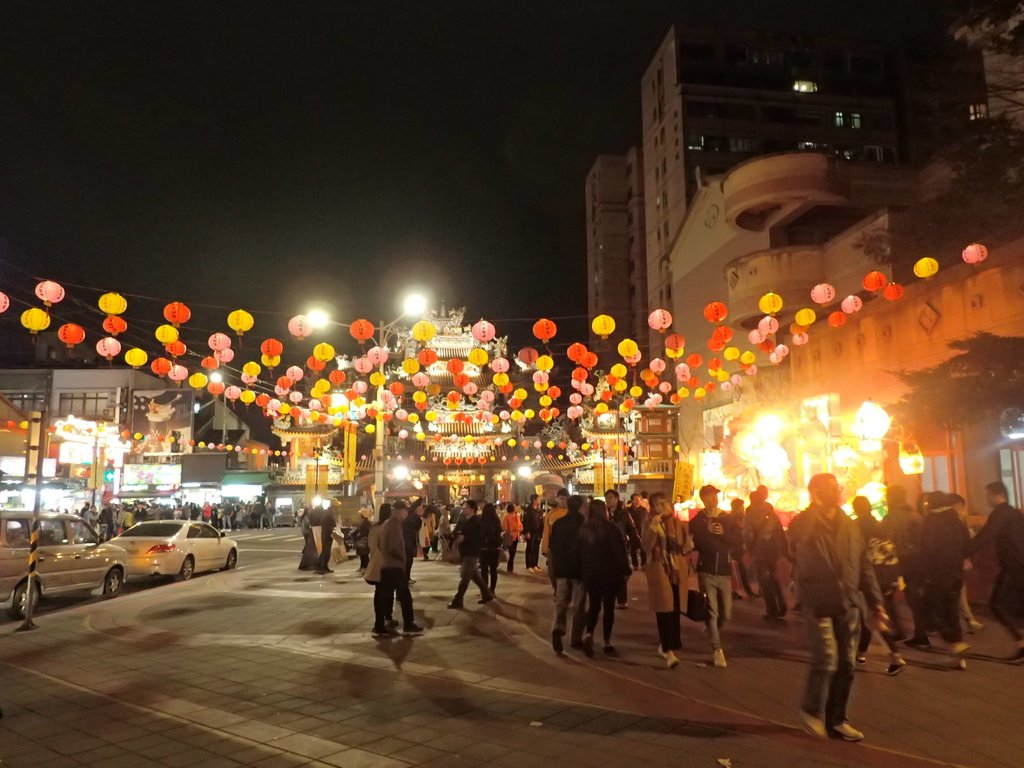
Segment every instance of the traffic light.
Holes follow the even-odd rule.
[[[105,469],[103,476],[103,481],[105,485],[113,485],[115,477],[115,470],[112,466]]]

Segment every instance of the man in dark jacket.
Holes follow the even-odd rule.
[[[528,506],[524,509],[522,519],[523,535],[526,543],[525,558],[525,566],[528,573],[539,573],[539,556],[543,526],[543,519],[540,498],[538,494],[531,494]]]
[[[453,538],[458,547],[460,559],[460,581],[454,598],[447,606],[452,609],[463,609],[464,596],[471,580],[479,589],[481,594],[480,605],[492,601],[494,596],[485,583],[479,569],[479,558],[483,541],[483,532],[478,510],[477,500],[468,499],[465,503],[463,510],[453,534]]]
[[[333,573],[333,569],[329,568],[331,551],[333,546],[333,532],[337,525],[337,521],[332,510],[329,508],[322,510],[320,517],[320,532],[321,548],[317,560],[315,572],[321,575]]]
[[[611,488],[605,494],[605,500],[609,517],[611,521],[621,533],[627,553],[640,547],[640,536],[633,519],[622,502],[618,492]],[[618,609],[628,609],[628,578],[621,580],[617,600]]]
[[[930,644],[927,633],[927,623],[924,606],[924,580],[919,549],[924,517],[907,502],[906,490],[900,485],[887,486],[887,513],[882,523],[882,537],[894,542],[900,569],[905,585],[905,598],[914,620],[914,633],[906,645],[926,649]],[[893,626],[897,636],[902,634],[898,626]]]
[[[880,592],[863,539],[856,525],[839,507],[841,491],[834,474],[819,474],[811,478],[808,487],[812,504],[792,522],[789,532],[795,563],[798,595],[803,608],[812,658],[801,710],[805,730],[814,736],[839,738],[848,741],[860,741],[864,736],[847,721],[847,705],[852,688],[862,600],[866,600],[870,611],[867,621],[879,631],[888,626]],[[824,708],[825,720],[820,719]]]
[[[423,503],[422,500],[413,502],[410,512],[403,523],[403,533],[406,556],[405,572],[407,580],[410,585],[417,583],[411,577],[411,572],[419,541],[419,535],[423,522],[420,512]]]
[[[926,612],[952,653],[951,666],[966,670],[965,654],[969,647],[963,640],[959,609],[960,597],[963,586],[963,566],[970,538],[968,529],[952,506],[947,493],[931,492],[926,503],[927,514],[923,524],[920,549],[923,567]]]
[[[585,653],[588,657],[593,656],[593,636],[599,615],[603,610],[603,625],[604,653],[614,654],[615,650],[611,643],[611,636],[614,624],[615,602],[622,586],[631,571],[625,541],[620,528],[608,519],[607,505],[599,499],[590,502],[587,520],[580,530],[581,560],[581,572],[588,603],[586,630],[583,640]],[[618,499],[609,492],[605,497]]]
[[[720,630],[731,617],[732,599],[732,575],[731,558],[734,551],[742,546],[742,529],[735,519],[719,508],[719,488],[705,484],[698,493],[705,508],[690,522],[690,532],[699,555],[697,569],[700,590],[707,596],[709,608],[706,628],[712,651],[712,660],[715,667],[724,669],[727,665],[721,641]]]
[[[994,482],[986,486],[987,497],[992,510],[984,525],[969,545],[969,552],[975,553],[989,544],[994,543],[1000,570],[990,599],[990,607],[995,617],[1010,633],[1018,645],[1012,660],[1024,659],[1024,634],[1021,630],[1021,623],[1024,616],[1024,516],[1020,511],[1009,505],[1007,489],[1002,482]]]
[[[567,501],[567,512],[552,525],[548,543],[555,586],[555,600],[552,630],[552,648],[560,655],[563,651],[563,638],[565,634],[568,608],[572,607],[571,644],[575,647],[582,647],[585,622],[583,607],[585,593],[582,578],[581,544],[579,534],[585,520],[582,514],[583,498],[574,494]]]
[[[418,634],[424,629],[415,623],[413,602],[405,572],[406,553],[404,544],[403,525],[409,513],[408,503],[399,500],[393,506],[391,515],[381,526],[378,543],[382,558],[379,589],[375,591],[375,610],[376,620],[374,634],[385,634],[384,618],[388,615],[396,597],[403,613],[403,632],[407,634]]]
[[[750,504],[747,509],[744,533],[748,551],[752,558],[760,591],[765,601],[766,617],[770,619],[781,619],[786,615],[787,607],[783,590],[777,575],[778,561],[789,554],[783,529],[773,507],[767,500],[767,488],[761,486],[750,494]]]

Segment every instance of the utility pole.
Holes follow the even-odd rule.
[[[42,411],[32,411],[30,418],[26,470],[26,480],[35,484],[32,527],[30,537],[30,546],[26,587],[26,604],[24,620],[18,631],[28,631],[38,627],[33,621],[34,607],[39,590],[37,566],[38,562],[38,546],[40,530],[41,495],[46,451],[50,390],[48,384]]]

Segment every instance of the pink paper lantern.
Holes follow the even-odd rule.
[[[303,394],[298,391],[293,391],[288,394],[288,399],[294,404],[298,404],[302,402],[303,398]]]
[[[776,333],[779,329],[779,322],[774,316],[763,316],[758,323],[758,330],[766,337],[771,334]]]
[[[543,371],[535,371],[532,375],[532,379],[534,383],[539,384],[544,384],[548,383],[548,374]]]
[[[569,399],[570,403],[574,405],[578,405],[582,403],[582,395],[576,392],[570,394]]]
[[[225,388],[224,393],[225,398],[231,401],[237,401],[241,394],[241,389],[237,386],[231,385]]]
[[[298,382],[302,380],[304,373],[302,369],[298,366],[291,366],[286,369],[285,376],[293,382]]]
[[[539,354],[536,349],[527,347],[520,350],[517,357],[524,365],[531,366],[535,364],[539,356]]]
[[[495,373],[506,373],[509,369],[509,361],[503,357],[496,357],[491,363],[491,370]]]
[[[978,243],[973,243],[965,248],[962,253],[962,257],[965,263],[975,265],[980,263],[987,259],[989,252],[985,245]]]
[[[685,363],[681,363],[675,366],[675,373],[678,380],[683,382],[688,381],[691,377],[691,368]]]
[[[774,351],[780,358],[784,358],[789,355],[790,351],[789,347],[784,344],[780,344],[776,346]]]
[[[224,364],[229,364],[234,360],[235,354],[231,348],[227,348],[225,349],[214,353],[215,358],[220,362]]]
[[[366,393],[368,389],[368,383],[360,380],[353,383],[353,389],[356,393],[361,395]]]
[[[96,344],[96,350],[99,355],[110,361],[120,353],[121,349],[121,343],[112,337],[106,337],[99,340]]]
[[[188,376],[188,369],[178,363],[174,365],[172,365],[167,375],[170,380],[177,382],[184,381]]]
[[[65,289],[59,284],[53,281],[45,280],[37,284],[35,288],[35,295],[47,306],[59,303],[65,298]]]
[[[311,335],[314,329],[305,316],[300,314],[291,318],[288,323],[288,330],[294,337],[300,340],[304,339]]]
[[[820,305],[826,305],[832,302],[836,296],[835,288],[831,284],[825,283],[819,283],[811,289],[811,300]]]
[[[799,346],[806,345],[809,341],[809,334],[805,333],[798,333],[793,335],[791,339],[791,343],[795,346]]]
[[[279,399],[274,398],[268,401],[267,406],[267,410],[275,412],[279,410],[282,404]]]
[[[395,418],[401,421],[405,421],[408,420],[409,414],[405,409],[398,409],[395,413]]]
[[[469,396],[473,396],[477,394],[478,388],[477,384],[473,382],[468,382],[463,388],[463,393]]]
[[[279,397],[286,397],[290,391],[290,388],[282,387],[278,385],[275,385],[275,394]]]
[[[768,335],[758,328],[751,330],[748,334],[748,342],[753,345],[758,345],[764,342]]]
[[[429,376],[425,373],[419,372],[413,375],[412,380],[413,385],[419,388],[423,388],[427,386],[430,382]]]
[[[660,375],[665,371],[667,366],[665,361],[660,358],[653,358],[649,364],[649,368],[655,373]]]
[[[853,314],[861,310],[863,306],[863,302],[860,297],[852,294],[843,299],[840,306],[843,312],[847,314]]]
[[[241,381],[248,386],[254,385],[257,380],[257,376],[253,376],[243,373],[240,377]]]
[[[496,331],[494,324],[482,319],[473,325],[472,329],[472,333],[477,342],[486,343],[492,340],[495,336]]]
[[[658,386],[659,391],[666,394],[672,390],[672,383],[665,381],[667,382],[661,382]]]
[[[671,313],[663,309],[657,309],[650,313],[648,320],[649,327],[656,331],[662,331],[670,327],[673,319]]]
[[[370,348],[366,355],[366,359],[371,363],[373,367],[378,367],[386,363],[390,357],[387,349],[377,346]]]
[[[0,291],[0,314],[7,311],[10,305],[10,301],[8,296],[4,293]]]
[[[353,366],[358,373],[363,374],[369,373],[374,367],[373,363],[366,357],[361,356],[356,358],[353,362]]]
[[[625,358],[625,362],[630,365],[633,366],[637,364],[641,361],[642,357],[642,352],[638,351],[635,354]]]
[[[208,344],[211,350],[218,352],[226,349],[231,346],[231,339],[226,334],[220,333],[213,333],[208,339]]]

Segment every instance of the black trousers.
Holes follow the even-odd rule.
[[[369,552],[359,554],[360,569],[364,570],[367,568],[369,560]]]
[[[587,594],[588,606],[586,621],[586,634],[593,634],[597,624],[599,615],[603,612],[603,636],[605,645],[610,644],[615,616],[615,604],[619,589],[619,585],[615,583],[584,583]]]
[[[782,587],[777,576],[777,560],[770,561],[764,560],[755,560],[756,577],[758,582],[760,591],[765,601],[766,614],[774,618],[781,618],[785,616],[787,611],[787,605]]]
[[[924,596],[924,581],[918,574],[910,575],[904,574],[905,586],[905,598],[912,615],[914,623],[913,640],[927,643],[927,632],[931,629],[929,625]]]
[[[659,637],[661,647],[664,652],[679,650],[682,646],[681,640],[680,617],[680,598],[678,585],[672,585],[673,595],[673,610],[669,612],[656,612],[656,618]]]
[[[482,549],[479,558],[480,569],[485,583],[487,583],[491,592],[494,592],[497,583],[498,571],[498,567],[500,559],[500,550],[496,549]]]
[[[415,547],[412,552],[406,552],[405,575],[407,582],[411,577],[411,572],[413,564],[415,560]]]
[[[1016,641],[1024,640],[1024,635],[1020,628],[1024,611],[1024,574],[1016,574],[1002,569],[997,577],[990,601],[990,607],[996,620],[1009,631]]]
[[[329,569],[331,551],[333,544],[333,537],[327,536],[322,543],[322,549],[316,561],[316,573],[326,573]]]
[[[618,583],[617,592],[617,600],[618,606],[623,607],[627,606],[628,602],[628,578],[624,578]]]
[[[514,562],[519,542],[517,540],[511,542],[508,546],[507,550],[508,554],[507,572],[511,573],[514,569]]]
[[[408,585],[408,581],[402,568],[384,568],[381,572],[380,582],[376,586],[374,595],[375,629],[383,629],[386,620],[391,614],[394,601],[397,598],[402,611],[404,625],[407,627],[413,624],[415,620],[412,598]]]
[[[525,558],[525,567],[528,569],[539,567],[539,553],[541,538],[540,534],[535,533],[530,535],[530,539],[526,541]]]
[[[927,583],[924,588],[924,600],[926,612],[929,618],[929,624],[937,630],[944,641],[951,644],[963,642],[963,632],[959,615],[959,607],[960,595],[963,585],[962,579],[949,583]]]

